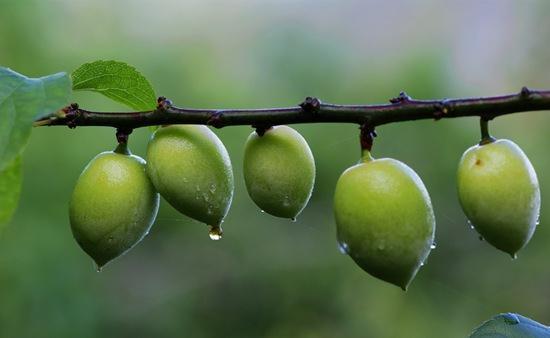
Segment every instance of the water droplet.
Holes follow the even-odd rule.
[[[385,244],[386,243],[382,242],[378,244],[377,249],[381,251],[385,249]]]
[[[108,237],[108,242],[111,242],[115,239],[111,236]]]
[[[290,206],[289,196],[287,195],[286,195],[283,200],[283,206],[287,207]]]
[[[213,213],[213,205],[209,204],[207,208],[207,214],[210,215]]]
[[[474,227],[472,223],[468,220],[467,223],[470,229],[473,230],[474,230]]]
[[[182,178],[182,179],[184,183],[187,183],[188,181],[189,180],[185,177]]]
[[[430,249],[436,249],[437,245],[437,243],[436,242],[432,242],[431,246],[430,244]]]
[[[209,200],[209,195],[206,193],[202,193],[203,200],[206,202],[210,201]]]
[[[538,218],[535,224],[535,226],[539,226],[540,225],[540,221]]]
[[[292,217],[294,218],[291,218],[291,222],[297,222],[297,218],[296,217]]]
[[[216,188],[215,184],[211,184],[209,190],[212,194],[215,193],[216,189]]]
[[[478,237],[480,241],[484,241],[484,239],[481,235]]]
[[[209,236],[211,240],[217,241],[221,239],[223,234],[223,231],[221,227],[219,226],[210,226],[209,232]]]
[[[425,265],[424,261],[423,263],[422,261],[420,264],[421,267]]]
[[[260,210],[261,213],[265,213],[265,211],[264,210]]]
[[[201,190],[199,185],[196,185],[196,191],[199,192],[201,191],[199,190]]]
[[[338,248],[340,252],[340,253],[345,255],[349,254],[349,247],[347,243],[343,242],[338,242]]]
[[[511,254],[511,256],[512,260],[516,260],[518,258],[517,253],[513,253],[515,254]]]
[[[506,324],[515,325],[520,324],[520,320],[519,319],[515,314],[510,313],[506,313],[506,314],[501,315],[503,319]]]
[[[98,273],[102,271],[102,266],[100,266],[97,264],[95,264],[96,273],[97,271]]]

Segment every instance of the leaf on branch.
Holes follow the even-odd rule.
[[[4,169],[0,171],[0,230],[2,230],[2,226],[10,221],[16,209],[20,195],[22,178],[21,169],[21,158],[18,157]]]
[[[73,90],[81,90],[94,91],[100,93],[113,100],[140,111],[152,110],[156,108],[156,98],[154,90],[148,80],[138,71],[133,67],[125,63],[116,61],[101,61],[101,60],[82,65],[72,73],[73,85]]]
[[[20,155],[29,138],[34,120],[39,117],[55,112],[68,103],[71,93],[71,84],[69,76],[65,73],[59,73],[39,78],[29,78],[7,68],[0,67],[0,171],[4,169]]]
[[[550,338],[550,327],[546,326],[526,317],[512,313],[504,313],[498,315],[487,321],[475,330],[470,336],[470,338]]]

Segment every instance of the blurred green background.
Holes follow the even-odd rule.
[[[0,337],[465,337],[476,326],[498,312],[515,311],[545,323],[550,323],[549,211],[545,197],[550,196],[549,113],[538,112],[501,117],[491,124],[493,135],[515,140],[531,159],[541,182],[543,203],[540,228],[516,261],[479,240],[477,234],[469,228],[456,200],[455,169],[462,152],[479,140],[478,122],[475,118],[400,123],[379,128],[374,156],[399,158],[420,173],[431,195],[437,217],[436,247],[407,292],[369,276],[337,250],[331,198],[339,174],[358,160],[357,126],[332,124],[295,126],[309,142],[316,159],[317,180],[312,199],[296,223],[260,213],[248,197],[242,180],[242,149],[250,127],[234,127],[216,130],[232,157],[236,182],[236,196],[224,226],[225,238],[219,242],[209,241],[206,227],[178,214],[164,202],[155,225],[145,241],[98,273],[70,235],[67,211],[69,197],[78,175],[92,156],[115,147],[114,131],[106,128],[79,128],[74,130],[58,127],[35,129],[24,158],[25,179],[20,208],[0,240]],[[0,0],[0,63],[32,77],[72,70],[84,62],[100,59],[117,59],[134,65],[150,79],[158,94],[171,98],[177,105],[207,108],[293,106],[309,94],[334,103],[380,103],[404,90],[415,98],[491,95],[518,91],[523,85],[550,89],[549,2],[501,0],[434,1],[223,0],[156,1]],[[99,110],[124,109],[91,92],[73,97],[85,108]],[[135,132],[130,141],[134,153],[143,156],[149,134],[146,128]]]

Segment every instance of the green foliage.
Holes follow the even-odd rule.
[[[0,230],[2,229],[2,225],[9,222],[17,206],[21,189],[21,158],[17,157],[13,162],[0,171]]]
[[[76,91],[94,91],[100,93],[109,98],[137,110],[143,111],[155,109],[156,99],[153,88],[147,79],[138,71],[133,67],[123,62],[113,61],[99,61],[83,64],[71,74],[73,81],[73,89]]]
[[[480,327],[476,328],[469,338],[546,338],[550,337],[550,328],[524,316],[512,313],[503,313],[496,316],[482,324]]]
[[[36,118],[53,112],[59,109],[68,102],[70,94],[70,80],[66,73],[59,73],[39,78],[29,78],[6,68],[0,67],[0,171],[8,165],[22,152],[30,135],[33,123]]]
[[[0,225],[9,222],[16,208],[21,187],[21,155],[30,135],[33,123],[36,118],[56,111],[68,102],[70,94],[70,79],[66,73],[59,73],[39,78],[29,78],[6,68],[0,67]]]

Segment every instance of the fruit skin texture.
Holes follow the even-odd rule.
[[[305,139],[295,130],[287,126],[276,126],[267,130],[262,137],[252,131],[246,142],[244,156],[244,178],[248,193],[251,198],[260,209],[274,216],[286,218],[295,218],[305,207],[311,196],[315,179],[315,165],[312,153]]]
[[[95,157],[85,168],[78,179],[70,203],[69,211],[71,227],[74,237],[83,250],[93,258],[99,268],[127,251],[140,241],[148,232],[155,220],[159,205],[159,196],[145,172],[145,161],[138,156],[114,152],[103,152]]]
[[[346,170],[337,181],[334,199],[334,209],[337,226],[337,235],[340,247],[344,251],[363,269],[373,276],[406,289],[429,254],[434,240],[435,220],[429,195],[422,181],[414,171],[400,161],[387,158],[374,160],[368,155],[366,161],[358,164]]]
[[[189,217],[212,226],[219,226],[228,212],[233,197],[234,185],[232,168],[228,153],[220,139],[207,127],[202,125],[173,125],[158,129],[153,135],[148,145],[147,154],[147,172],[157,190],[175,209]]]
[[[540,191],[537,176],[529,160],[523,152],[513,141],[501,139],[484,145],[476,145],[466,150],[461,159],[458,169],[458,193],[461,206],[469,220],[482,237],[495,247],[515,257],[516,253],[525,246],[534,233],[538,219],[540,207]]]

